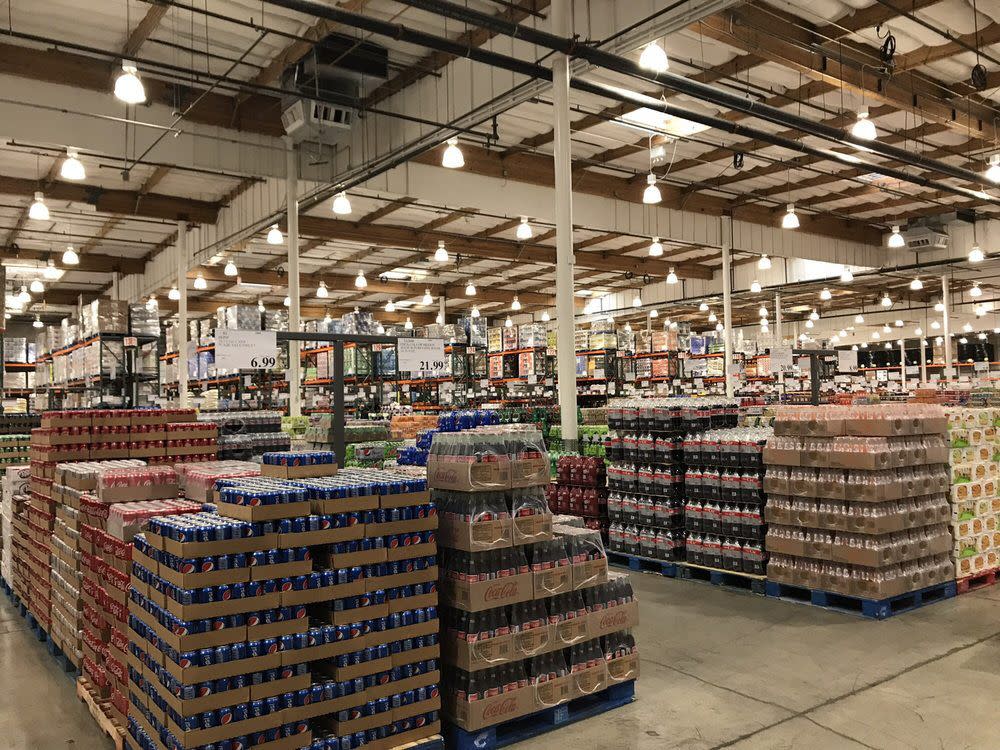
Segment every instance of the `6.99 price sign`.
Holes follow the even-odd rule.
[[[250,369],[273,369],[277,363],[277,345],[275,331],[252,331],[225,329],[216,329],[216,367],[227,370]]]

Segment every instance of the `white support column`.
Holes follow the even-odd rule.
[[[943,314],[942,318],[943,330],[944,352],[944,367],[942,373],[943,378],[951,377],[952,369],[951,342],[950,317],[950,303],[949,284],[947,274],[941,276],[942,288],[942,294]]]
[[[288,269],[289,282],[288,289],[291,304],[289,310],[289,332],[301,332],[300,309],[301,305],[299,255],[298,194],[298,153],[292,141],[286,140],[286,186]],[[289,415],[295,417],[301,416],[301,342],[291,340],[288,344],[289,358]]]
[[[783,346],[782,316],[781,295],[779,291],[775,295],[775,300],[774,304],[775,310],[775,318],[774,339],[777,346]],[[781,385],[783,385],[783,371],[779,369],[777,373],[776,379],[779,386],[779,393],[782,393]]]
[[[906,364],[905,341],[904,339],[900,339],[899,346],[901,361],[901,386],[904,393],[908,391],[906,371]]]
[[[733,361],[733,338],[731,301],[732,291],[731,264],[732,232],[732,218],[724,215],[721,220],[723,298],[724,352],[724,373],[727,398],[733,398],[735,390],[733,377],[730,373],[730,368]]]
[[[440,323],[443,324],[446,322],[446,298],[443,289],[439,297],[439,311]]]
[[[187,245],[188,233],[187,222],[180,219],[177,223],[177,239],[175,248],[177,276],[176,283],[180,296],[178,302],[178,327],[179,331],[177,337],[178,355],[176,359],[178,370],[178,384],[179,406],[186,409],[189,405],[189,374],[187,358],[188,324],[188,291],[187,286],[188,256],[188,249]]]
[[[118,271],[112,273],[111,290],[111,299],[115,301],[121,301],[120,290],[120,285],[121,277]]]
[[[920,380],[922,386],[926,386],[928,382],[927,376],[926,355],[926,339],[922,335],[920,338]]]
[[[558,391],[562,437],[568,447],[575,448],[578,438],[574,323],[574,268],[570,117],[569,112],[569,58],[563,54],[554,54],[553,59],[553,97],[555,181],[555,220],[557,235],[556,278],[557,358]],[[571,36],[570,21],[570,0],[556,0],[551,5],[552,32],[565,37]]]

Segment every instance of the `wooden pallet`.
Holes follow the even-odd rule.
[[[90,682],[84,677],[78,677],[77,682],[77,696],[87,707],[90,713],[103,732],[109,736],[114,744],[116,750],[123,750],[124,741],[126,733],[124,728],[113,718],[105,706],[110,702],[100,698],[94,690]]]
[[[998,569],[994,568],[977,574],[961,578],[956,581],[958,594],[962,594],[993,585],[997,582],[997,577]]]

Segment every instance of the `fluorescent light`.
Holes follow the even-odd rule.
[[[273,224],[268,232],[266,239],[268,244],[273,245],[281,245],[284,241],[283,236],[277,224]]]
[[[661,202],[662,196],[660,191],[656,183],[656,178],[654,174],[651,173],[647,175],[647,186],[643,193],[643,204],[657,204]]]
[[[1000,154],[994,154],[989,157],[988,167],[984,174],[985,179],[994,183],[1000,183]]]
[[[207,287],[207,283],[202,273],[199,271],[194,281],[193,285],[196,290],[205,290]]]
[[[982,294],[982,290],[977,281],[969,291],[970,296],[974,298],[979,298]]]
[[[828,301],[832,298],[832,294],[828,288],[824,288],[821,292],[819,296],[822,301]]]
[[[72,245],[68,245],[62,256],[62,263],[65,265],[79,265],[79,257]]]
[[[517,311],[521,310],[522,306],[517,295],[514,295],[511,306],[512,311]]]
[[[786,213],[783,217],[781,225],[783,229],[796,229],[800,227],[800,222],[795,210],[794,204],[792,203],[787,204]]]
[[[329,297],[329,293],[328,288],[325,281],[321,280],[317,288],[316,294],[317,298],[325,299]]]
[[[29,209],[29,218],[33,220],[40,220],[45,221],[50,219],[50,213],[48,208],[44,202],[44,194],[40,191],[34,192],[34,200]]]
[[[662,73],[669,69],[669,60],[665,51],[656,41],[652,41],[644,47],[639,59],[639,66],[644,69],[657,73]]]
[[[39,279],[35,278],[30,283],[29,289],[31,293],[40,294],[44,293],[45,289],[43,282]]]
[[[673,267],[671,267],[668,274],[666,278],[666,283],[670,285],[678,284],[678,278]]]
[[[663,246],[660,241],[660,237],[654,237],[650,245],[648,253],[650,257],[659,257],[663,255],[664,251]]]
[[[476,288],[471,279],[467,284],[465,291],[465,296],[475,296],[477,292]]]
[[[900,229],[898,225],[893,225],[891,233],[887,241],[887,246],[890,248],[903,248],[906,244],[905,240],[900,233]]]
[[[115,81],[114,93],[117,98],[127,104],[137,104],[142,103],[146,100],[146,96],[143,84],[138,75],[135,63],[127,60],[122,60],[122,72]]]
[[[181,295],[177,285],[172,285],[172,286],[168,293],[168,299],[175,301],[179,300]]]
[[[345,191],[341,191],[335,195],[332,205],[332,210],[335,215],[348,215],[352,213],[352,205]]]
[[[845,266],[842,271],[840,277],[841,283],[851,283],[854,279],[853,273],[849,268]]]
[[[239,272],[237,267],[233,260],[229,259],[224,268],[224,275],[229,277],[233,277],[237,276]]]
[[[528,220],[528,216],[521,216],[519,225],[517,226],[516,233],[516,237],[518,240],[525,241],[531,239],[533,236],[533,232]]]
[[[355,287],[359,289],[363,289],[367,288],[368,284],[367,280],[363,271],[359,270],[358,274],[355,280]]]
[[[915,291],[919,291],[923,289],[923,282],[918,278],[916,278],[911,281],[909,286],[910,290]]]
[[[762,291],[762,287],[760,283],[757,279],[754,279],[750,285],[750,289],[751,293],[759,293]]]
[[[457,137],[451,137],[446,142],[446,148],[442,156],[442,166],[446,168],[453,169],[462,168],[465,163],[464,156],[458,145],[458,141]]]
[[[869,113],[867,109],[863,109],[858,112],[856,121],[852,127],[851,134],[857,139],[870,141],[877,139],[877,133],[875,125],[869,118]]]
[[[758,261],[757,266],[759,270],[767,270],[771,269],[772,265],[771,260],[766,253],[762,254]]]
[[[979,246],[975,246],[970,249],[968,256],[968,261],[971,263],[977,263],[982,262],[985,258],[985,254]]]
[[[77,149],[73,148],[68,148],[66,157],[61,165],[60,176],[64,179],[74,181],[80,181],[86,179],[86,172],[83,164],[79,159],[79,153]]]

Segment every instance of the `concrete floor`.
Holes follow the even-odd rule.
[[[1000,587],[989,588],[881,622],[644,574],[631,576],[642,605],[637,635],[642,661],[636,703],[517,746],[519,750],[549,750],[556,745],[619,750],[736,748],[743,750],[884,748],[888,750],[947,748],[953,750],[1000,747],[1000,723],[994,719],[995,696],[1000,694]],[[71,681],[61,672],[4,596],[0,600],[0,746],[21,750],[49,750],[71,747],[99,750],[111,747],[76,697]]]

